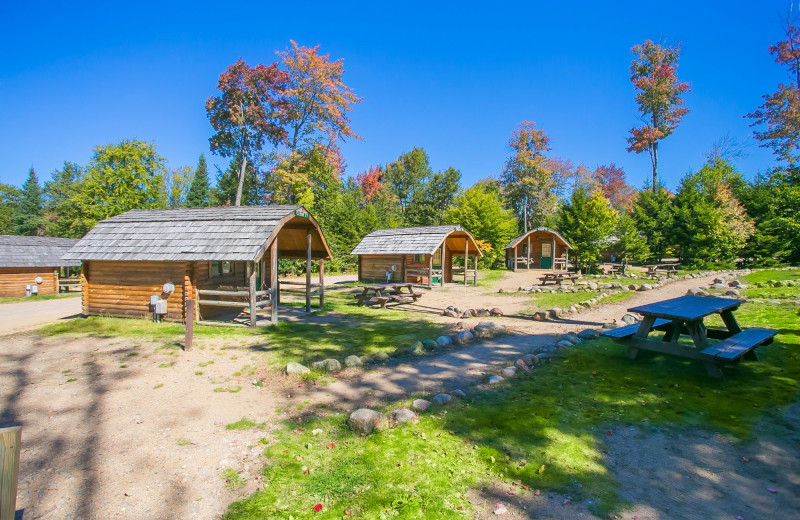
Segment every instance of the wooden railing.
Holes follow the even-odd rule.
[[[80,290],[82,287],[80,278],[58,278],[58,292],[61,293],[62,291],[67,292],[73,288]]]
[[[214,290],[198,289],[197,292],[198,297],[197,304],[202,305],[224,307],[232,307],[245,308],[251,306],[249,301],[250,293],[248,290]],[[274,291],[270,289],[255,292],[255,296],[256,300],[255,307],[260,308],[265,307],[270,303],[272,295]],[[215,300],[204,299],[203,296],[216,296],[221,299]]]

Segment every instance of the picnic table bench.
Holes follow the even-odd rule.
[[[742,359],[758,360],[755,351],[758,346],[770,344],[778,331],[760,328],[741,329],[732,313],[745,301],[736,299],[709,297],[685,296],[628,309],[645,317],[640,323],[602,332],[603,336],[628,346],[627,356],[632,359],[636,358],[640,350],[667,354],[702,361],[709,375],[718,378],[724,378],[721,367],[738,362]],[[703,322],[704,317],[720,313],[725,329],[707,328]],[[678,344],[681,334],[691,337],[693,346]],[[665,331],[660,340],[647,337],[652,331]],[[712,344],[708,339],[721,340]]]
[[[418,298],[422,296],[422,292],[414,292],[412,283],[388,283],[386,284],[364,285],[361,292],[353,295],[357,300],[358,305],[363,305],[367,302],[378,304],[383,309],[388,302],[394,301],[402,303],[406,302],[410,299],[416,302]],[[407,288],[406,292],[402,291]]]
[[[657,264],[645,266],[648,268],[647,275],[654,275],[661,271],[667,273],[676,273],[680,265],[676,263],[671,263],[667,264]]]
[[[626,264],[616,263],[607,264],[607,274],[624,274],[626,269]]]
[[[560,287],[565,280],[567,280],[573,283],[579,278],[579,275],[573,273],[559,272],[551,272],[549,273],[545,273],[538,279],[541,281],[541,285],[545,285],[549,282],[557,283]]]

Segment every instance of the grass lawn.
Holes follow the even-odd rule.
[[[800,300],[800,287],[754,287],[752,285],[742,291],[743,295],[749,298],[782,300]],[[772,280],[779,281],[795,281],[800,280],[800,269],[794,269],[790,270],[781,270],[757,271],[743,277],[742,281],[746,284],[764,283]]]
[[[530,294],[531,302],[531,306],[524,312],[534,312],[543,311],[557,307],[560,308],[567,308],[575,304],[595,298],[602,293],[599,291],[581,291],[574,293],[523,293],[527,295]],[[610,295],[601,300],[602,303],[612,303],[622,301],[629,298],[636,293],[633,291],[625,291],[620,293]]]
[[[492,270],[479,270],[477,286],[479,287],[492,288],[499,282],[506,278],[508,271],[499,269],[494,269]]]
[[[57,299],[78,297],[82,295],[79,291],[73,293],[51,294],[41,294],[29,297],[8,297],[0,298],[0,304],[12,303],[29,302],[43,300],[53,300]]]
[[[618,496],[618,486],[607,465],[601,440],[619,427],[700,428],[727,433],[741,440],[750,439],[757,422],[779,421],[784,407],[800,397],[800,334],[797,304],[779,305],[747,303],[737,313],[737,319],[744,327],[761,326],[780,329],[775,343],[759,350],[761,362],[746,362],[727,370],[724,382],[707,377],[702,364],[661,355],[632,361],[624,357],[625,347],[601,339],[570,350],[562,358],[539,369],[529,376],[519,376],[492,391],[470,390],[468,399],[424,414],[418,424],[409,424],[364,438],[354,436],[347,430],[345,414],[310,416],[299,423],[288,421],[265,450],[264,489],[232,505],[224,518],[231,520],[266,518],[382,518],[472,518],[466,490],[490,482],[499,482],[519,495],[539,489],[568,493],[576,500],[591,500],[592,510],[601,517],[624,506]],[[408,401],[386,408],[387,414]],[[322,510],[314,513],[315,504],[321,504]],[[318,427],[323,434],[311,434]]]

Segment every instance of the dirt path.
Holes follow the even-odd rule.
[[[47,300],[0,304],[0,336],[11,333],[34,329],[48,322],[74,317],[81,313],[81,296],[77,296],[65,297],[51,300]]]

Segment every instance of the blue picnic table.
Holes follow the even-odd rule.
[[[628,347],[627,356],[634,360],[641,350],[663,353],[702,361],[709,375],[719,378],[723,377],[721,366],[737,363],[742,359],[757,360],[755,349],[759,346],[771,343],[777,331],[759,328],[741,329],[732,313],[745,301],[727,298],[690,296],[681,297],[630,308],[628,310],[642,315],[643,319],[640,323],[602,332],[602,336],[608,337]],[[704,318],[713,314],[719,314],[726,328],[707,328],[703,322]],[[691,337],[694,346],[681,345],[677,342],[682,334]],[[655,331],[663,331],[664,335],[659,340],[648,337]],[[712,344],[709,340],[719,340]]]

